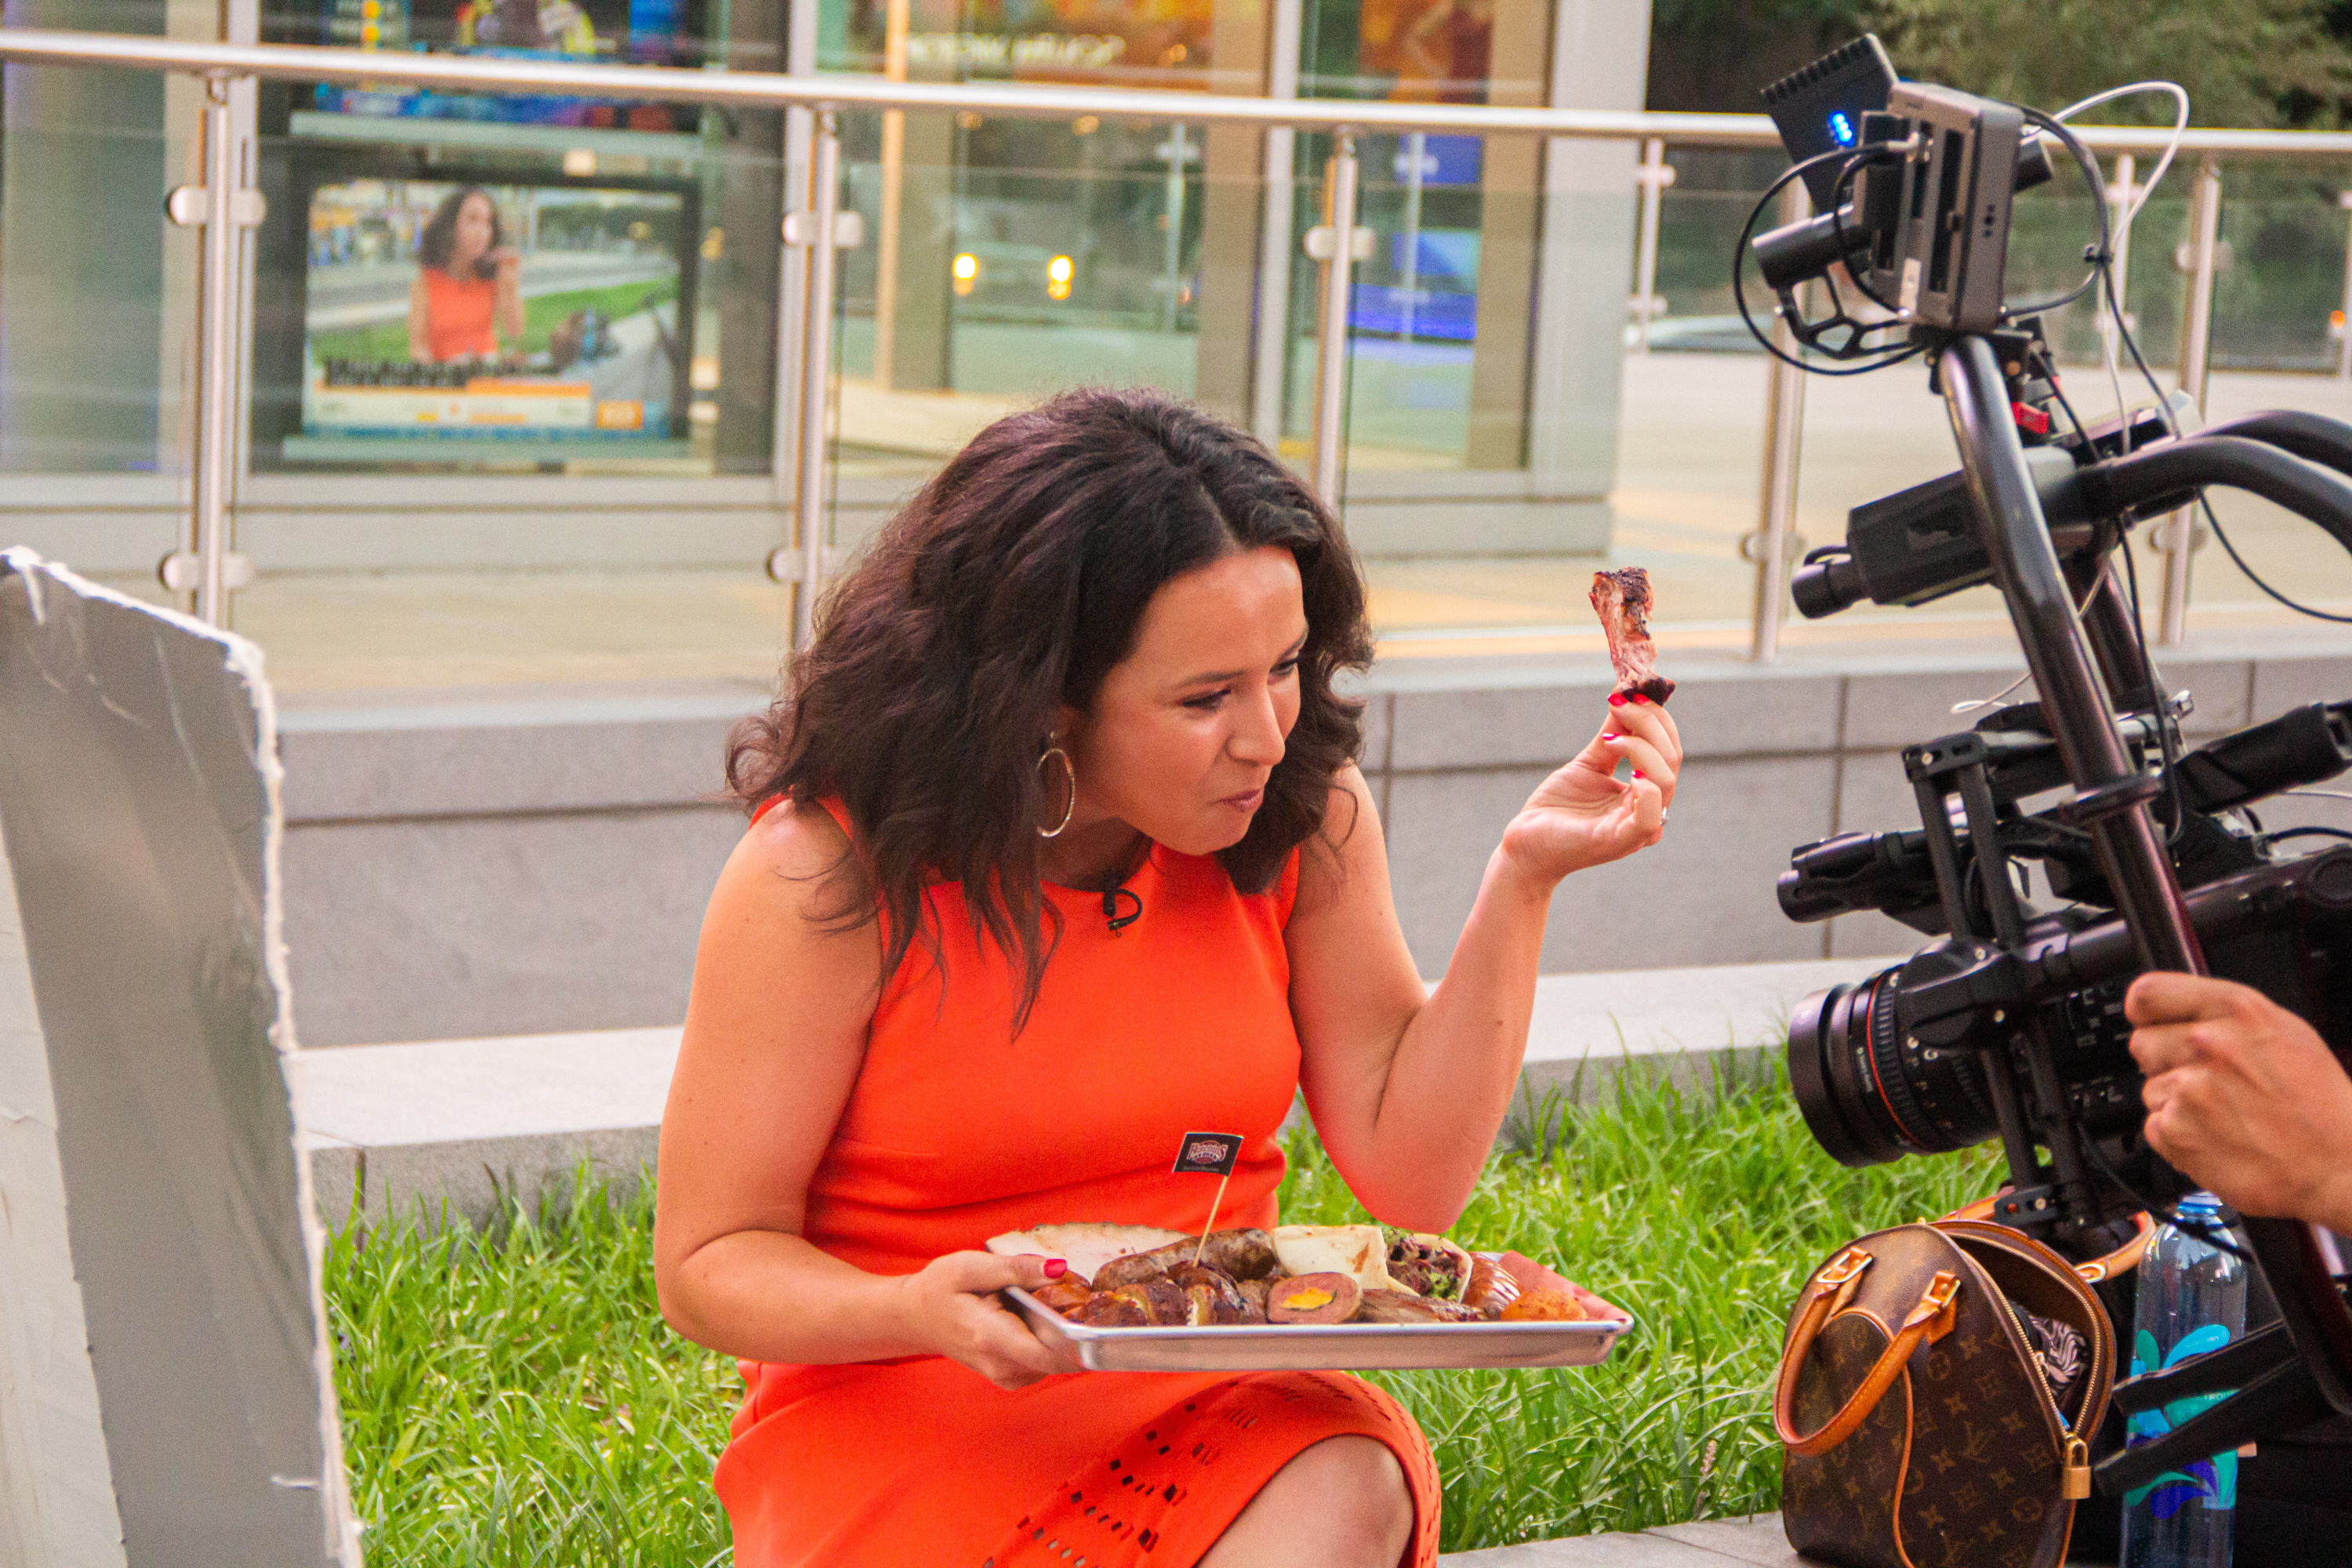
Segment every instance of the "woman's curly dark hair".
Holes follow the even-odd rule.
[[[824,919],[840,930],[884,918],[886,979],[919,941],[937,958],[939,934],[923,928],[926,882],[961,883],[975,931],[1025,972],[1024,1015],[1042,979],[1059,919],[1041,892],[1039,826],[1046,819],[1049,780],[1037,765],[1063,704],[1089,711],[1108,672],[1131,653],[1148,602],[1167,581],[1234,552],[1270,545],[1289,550],[1299,567],[1308,633],[1299,664],[1300,711],[1245,837],[1218,856],[1237,889],[1257,893],[1275,882],[1292,850],[1320,830],[1336,776],[1361,745],[1361,705],[1334,693],[1334,677],[1371,661],[1363,580],[1338,521],[1299,479],[1254,438],[1160,392],[1085,389],[999,420],[980,433],[882,529],[858,563],[826,593],[814,644],[792,663],[783,696],[730,736],[729,788],[749,807],[782,794],[803,802],[838,798],[853,826],[853,855],[835,875],[841,895]]]
[[[447,273],[454,248],[456,223],[467,199],[478,195],[488,205],[492,233],[484,257],[476,261],[471,270],[478,280],[495,279],[498,266],[489,257],[504,244],[503,226],[496,201],[484,186],[467,184],[453,191],[444,198],[420,233],[415,251],[420,264]]]

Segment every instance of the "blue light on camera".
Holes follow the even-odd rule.
[[[1844,110],[1833,110],[1828,117],[1828,127],[1836,144],[1841,147],[1851,147],[1855,145],[1857,138],[1853,121]]]

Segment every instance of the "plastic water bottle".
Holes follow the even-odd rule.
[[[2247,1294],[2247,1264],[2177,1225],[2163,1225],[2139,1264],[2129,1370],[2135,1376],[2223,1346],[2243,1332]],[[2234,1449],[2178,1466],[2126,1497],[2122,1562],[2124,1568],[2231,1568],[2238,1458]],[[2136,1446],[2165,1434],[2225,1396],[2226,1391],[2187,1397],[2128,1417],[2127,1442]],[[2181,1218],[2218,1228],[2223,1224],[2220,1200],[2200,1192],[2177,1205]]]

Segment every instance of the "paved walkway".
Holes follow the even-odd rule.
[[[1461,1568],[1728,1568],[1732,1564],[1763,1565],[1767,1568],[1801,1568],[1810,1562],[1789,1550],[1778,1513],[1745,1519],[1705,1521],[1664,1527],[1638,1533],[1608,1533],[1442,1556],[1440,1562]]]

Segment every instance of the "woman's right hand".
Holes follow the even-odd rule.
[[[940,1257],[915,1274],[901,1277],[907,1316],[913,1336],[929,1351],[963,1364],[1008,1392],[1068,1370],[1018,1315],[995,1302],[992,1293],[1013,1286],[1034,1289],[1067,1271],[1061,1260],[1033,1257],[1003,1257],[981,1251],[964,1251]]]

